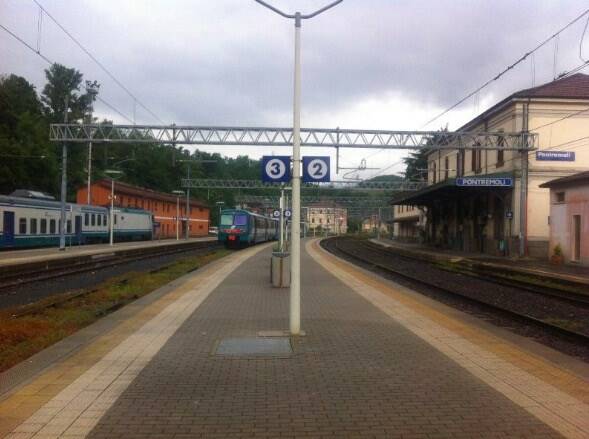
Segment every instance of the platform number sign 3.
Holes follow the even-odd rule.
[[[326,156],[327,157],[303,157],[303,182],[330,182],[330,157]]]
[[[262,182],[289,182],[291,177],[290,164],[290,156],[262,156]]]

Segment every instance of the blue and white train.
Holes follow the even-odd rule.
[[[61,204],[57,201],[0,195],[0,249],[9,249],[51,246],[59,246]],[[104,207],[66,203],[66,245],[109,242],[109,209]],[[122,208],[115,207],[114,213],[114,228],[113,232],[115,241],[130,240],[150,240],[153,236],[153,218],[151,212],[138,209]]]

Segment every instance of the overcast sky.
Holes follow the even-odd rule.
[[[409,130],[421,128],[425,122],[493,76],[587,9],[587,0],[497,0],[489,1],[429,0],[345,0],[339,5],[302,25],[302,126]],[[42,5],[131,91],[166,123],[208,125],[292,126],[293,24],[250,0],[172,0],[162,1],[118,0],[38,0]],[[453,130],[512,92],[550,81],[554,75],[580,65],[579,44],[585,21],[581,20],[559,37],[557,56],[553,42],[480,94],[425,128],[434,130],[446,125]],[[52,60],[80,70],[86,78],[101,82],[100,95],[132,119],[134,101],[76,46],[54,23],[44,16],[40,41],[41,52]],[[45,61],[0,30],[0,74],[12,73],[24,76],[41,90],[44,84]],[[0,0],[0,22],[35,48],[38,40],[38,8],[32,0]],[[404,166],[394,165],[405,152],[345,151],[342,160],[351,167],[368,157],[368,166],[400,172]],[[266,0],[285,11],[311,11],[327,4],[327,0]],[[287,148],[237,150],[225,147],[204,148],[230,155],[245,153],[257,157],[268,152],[287,153]],[[124,124],[123,119],[98,102],[95,114]],[[148,113],[137,106],[136,123],[159,123]],[[305,149],[304,155],[334,154],[331,150]],[[585,36],[585,58],[589,58],[589,36]],[[363,172],[362,176],[367,177],[379,171]]]

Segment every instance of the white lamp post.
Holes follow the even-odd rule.
[[[300,182],[301,178],[300,159],[300,31],[302,19],[310,19],[331,8],[344,0],[337,0],[310,14],[303,15],[299,12],[292,14],[287,14],[261,0],[254,0],[262,5],[285,18],[294,19],[295,23],[294,91],[293,108],[293,167],[292,190],[292,225],[291,234],[292,238],[291,265],[290,308],[290,334],[295,335],[300,334]]]
[[[109,219],[109,240],[110,246],[114,246],[114,198],[115,200],[114,191],[114,176],[119,175],[119,176],[123,174],[122,171],[110,169],[104,171],[106,174],[111,176],[111,194],[110,198],[111,204]]]
[[[182,196],[184,195],[184,191],[178,190],[174,190],[173,193],[177,195],[177,203],[176,222],[176,239],[178,242],[179,238],[179,219],[180,221],[179,214],[180,216],[179,207],[179,202],[181,194]]]

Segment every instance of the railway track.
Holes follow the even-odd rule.
[[[589,294],[576,292],[557,287],[549,288],[532,284],[485,270],[475,266],[456,265],[451,267],[445,266],[438,263],[432,263],[439,269],[454,273],[457,273],[497,284],[530,292],[539,295],[556,299],[572,304],[576,306],[589,307]],[[414,260],[423,263],[422,260],[404,255],[398,255],[395,251],[371,242],[362,242],[362,245],[371,251],[387,256],[401,257]]]
[[[425,276],[425,271],[437,268],[426,262],[420,261],[421,271],[414,266],[419,263],[416,260],[397,255],[384,249],[375,248],[376,244],[369,244],[362,241],[343,238],[331,238],[321,242],[323,247],[337,255],[342,255],[347,259],[367,265],[374,271],[381,271],[398,278],[400,277],[412,283],[426,287],[477,305],[483,308],[526,324],[538,327],[552,334],[585,346],[589,346],[589,335],[585,333],[555,323],[523,311],[508,307],[499,301],[486,300],[458,291],[461,288],[450,288],[439,282],[431,281],[431,273]],[[536,294],[543,297],[545,301],[552,301],[556,304],[567,303],[571,306],[576,305],[586,308],[587,302],[583,300],[577,302],[575,298],[569,300],[562,297],[560,292],[553,295],[545,291],[540,292],[528,288],[525,292],[529,294]],[[401,262],[403,258],[412,262],[414,267],[409,268]],[[488,282],[491,286],[496,282],[491,278],[486,279],[476,279],[484,282]],[[465,278],[455,273],[455,282]],[[396,258],[397,264],[394,264],[391,258]],[[424,264],[430,265],[427,269],[423,268]],[[514,285],[508,286],[512,288],[520,288]]]
[[[28,284],[99,270],[141,260],[187,252],[202,249],[212,250],[220,247],[217,241],[200,241],[168,246],[142,247],[107,253],[29,263],[16,266],[6,266],[0,267],[0,295],[5,291],[24,286]]]

